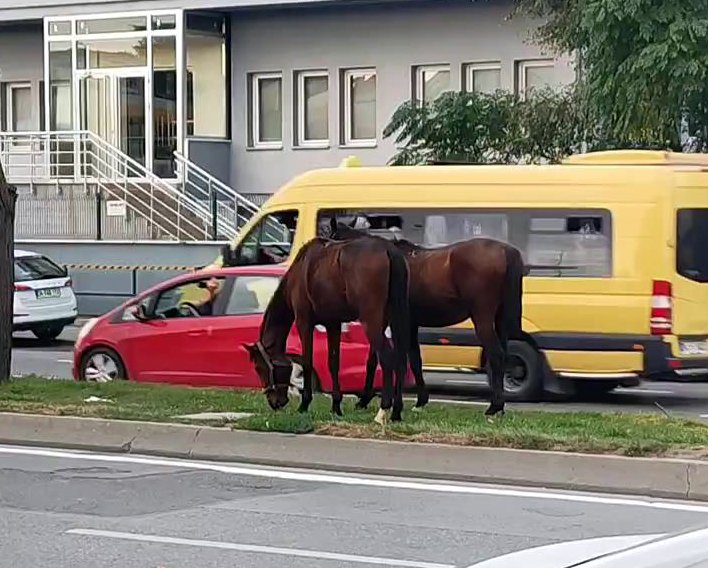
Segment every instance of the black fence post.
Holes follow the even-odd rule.
[[[100,241],[102,238],[102,217],[103,219],[102,210],[102,197],[100,189],[96,190],[96,239]]]
[[[211,197],[211,203],[212,225],[212,240],[218,240],[218,205],[216,193],[212,192]]]

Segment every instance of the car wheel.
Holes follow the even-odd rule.
[[[576,395],[583,398],[597,398],[608,394],[617,387],[619,386],[619,382],[611,380],[578,380],[574,382]]]
[[[543,390],[543,367],[541,363],[541,355],[532,345],[524,341],[509,341],[508,350],[503,383],[504,387],[504,396],[507,401],[526,402],[538,400]]]
[[[80,380],[104,383],[116,380],[123,380],[127,379],[127,374],[123,363],[119,355],[114,351],[108,348],[96,348],[89,351],[82,359],[80,374]]]
[[[64,326],[54,325],[46,325],[48,326],[39,327],[32,329],[32,333],[40,340],[45,341],[52,341],[56,339],[63,332]]]

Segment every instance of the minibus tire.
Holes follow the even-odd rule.
[[[541,356],[537,349],[526,341],[513,340],[508,343],[507,365],[505,370],[504,387],[504,396],[506,401],[521,402],[531,402],[539,399],[543,391],[543,368]],[[523,365],[524,381],[512,390],[509,385],[518,381],[507,378],[507,372],[511,366],[517,368]]]

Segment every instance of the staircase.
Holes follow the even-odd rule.
[[[100,227],[109,220],[115,234],[119,217],[107,216],[106,208],[109,202],[117,202],[127,210],[122,219],[126,240],[137,234],[144,239],[185,241],[231,240],[247,220],[258,210],[257,206],[180,154],[174,154],[177,165],[177,181],[162,179],[106,141],[88,131],[63,132],[0,133],[0,159],[9,182],[17,186],[21,194],[21,202],[34,219],[47,218],[61,222],[66,214],[67,202],[74,218],[96,215],[95,224],[100,238]],[[20,238],[47,238],[42,233],[43,226],[18,218],[18,224],[27,232],[27,224],[32,224],[32,234],[18,233]],[[32,210],[32,198],[42,195],[35,205],[53,206],[54,210],[38,212]],[[66,238],[88,238],[72,234],[67,226]],[[95,206],[91,206],[95,196]]]

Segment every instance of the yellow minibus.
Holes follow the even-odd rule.
[[[232,242],[238,264],[290,263],[301,245],[316,236],[327,236],[332,220],[350,223],[363,219],[371,234],[392,235],[391,228],[404,238],[429,248],[482,235],[518,246],[531,270],[524,284],[523,324],[526,341],[512,342],[505,386],[508,400],[534,400],[544,392],[599,394],[620,386],[636,386],[640,379],[708,375],[708,156],[655,151],[623,150],[576,155],[557,165],[438,165],[399,167],[344,167],[311,171],[293,179],[272,196]],[[483,370],[484,358],[470,322],[449,328],[419,330],[426,368]]]

